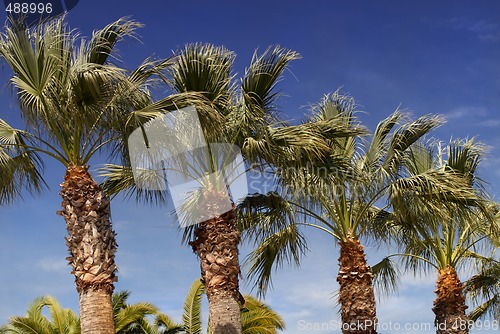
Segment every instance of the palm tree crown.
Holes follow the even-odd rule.
[[[67,259],[72,267],[81,301],[81,324],[84,331],[113,332],[111,301],[113,285],[117,278],[114,257],[116,250],[115,233],[111,227],[109,201],[88,171],[90,159],[98,152],[113,152],[121,147],[122,124],[130,111],[152,103],[148,90],[152,75],[159,73],[168,65],[168,61],[155,62],[148,59],[134,71],[126,71],[110,62],[116,43],[125,37],[132,36],[140,24],[131,20],[121,19],[95,32],[88,41],[82,38],[78,40],[76,33],[68,28],[63,16],[32,28],[28,28],[18,21],[11,21],[0,36],[0,55],[12,69],[13,75],[10,81],[17,95],[22,116],[25,122],[25,129],[15,129],[0,119],[0,200],[5,203],[21,193],[22,186],[36,192],[43,184],[40,155],[51,157],[66,166],[65,180],[61,185],[62,209],[58,213],[64,217],[69,235],[66,239],[70,255]],[[100,302],[106,304],[106,312],[91,313]]]

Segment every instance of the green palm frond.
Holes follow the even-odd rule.
[[[246,309],[241,313],[242,323],[242,334],[277,334],[279,330],[285,330],[285,325],[284,320],[266,304],[258,300],[254,297],[250,295],[244,295],[246,305]]]
[[[256,242],[266,238],[280,231],[289,225],[294,223],[296,213],[291,203],[274,191],[266,194],[254,194],[246,197],[244,201],[238,206],[238,210],[236,222],[243,233],[244,238]]]
[[[478,177],[476,171],[481,161],[484,154],[484,148],[482,144],[477,142],[473,139],[468,140],[453,140],[448,146],[448,158],[446,162],[446,168],[449,168],[461,174],[468,182],[470,186],[475,186],[482,187],[482,181]]]
[[[166,191],[154,191],[142,189],[136,186],[137,181],[134,177],[131,167],[112,164],[106,164],[99,168],[99,174],[106,179],[101,185],[104,191],[107,195],[112,197],[120,193],[124,194],[126,198],[130,198],[133,196],[138,200],[148,203],[154,203],[157,205],[165,205],[168,199],[168,195]],[[142,174],[142,182],[149,183],[146,179],[151,174],[146,173]],[[157,179],[155,178],[152,182],[153,182]]]
[[[9,319],[9,324],[5,326],[0,329],[0,333],[11,334],[31,334],[35,333],[38,334],[50,334],[54,333],[52,328],[49,327],[32,318],[25,318],[16,316]]]
[[[298,266],[302,255],[307,251],[306,239],[296,224],[291,224],[263,240],[248,256],[244,263],[249,263],[248,275],[250,280],[255,282],[254,287],[258,289],[258,294],[263,296],[272,285],[271,276],[273,270],[289,263],[293,263]]]
[[[374,276],[373,281],[374,286],[377,290],[379,294],[386,294],[388,295],[393,292],[397,291],[401,273],[399,268],[397,264],[388,256],[379,262],[371,267],[372,272]]]
[[[202,332],[201,304],[201,299],[205,291],[205,288],[203,284],[200,280],[196,280],[192,285],[185,300],[183,310],[182,320],[184,325],[184,329],[187,334],[201,334]]]
[[[183,325],[175,323],[167,314],[161,313],[159,313],[155,316],[154,325],[158,333],[159,334],[170,334],[185,333]]]
[[[279,91],[276,91],[276,87],[281,78],[283,72],[288,66],[291,61],[300,59],[300,55],[294,51],[277,46],[275,46],[266,50],[263,54],[259,55],[255,51],[250,65],[246,70],[241,86],[245,110],[245,115],[250,118],[250,123],[254,129],[263,123],[268,118],[272,116],[276,110],[276,101],[279,95]]]
[[[475,321],[489,316],[496,320],[500,319],[500,295],[497,295],[479,305],[467,314],[468,319]]]
[[[43,334],[51,334],[55,333],[62,334],[80,334],[80,325],[78,316],[74,312],[69,309],[63,309],[55,298],[48,296],[36,298],[29,306],[25,317],[14,316],[10,318],[8,324],[0,329],[0,333],[25,334],[32,333]],[[50,320],[45,317],[42,313],[44,307],[48,308],[50,316]]]
[[[390,116],[378,123],[375,131],[372,136],[372,139],[362,159],[361,158],[359,168],[368,172],[375,170],[381,163],[387,154],[389,134],[403,117],[404,115],[401,111],[397,110],[390,115]]]
[[[440,209],[446,206],[460,204],[464,207],[481,205],[481,200],[473,190],[467,186],[466,180],[461,176],[449,171],[433,169],[416,175],[399,179],[390,185],[390,192],[392,204],[398,213],[406,213],[410,209],[421,210],[425,208],[429,212],[433,211],[437,214],[438,212],[447,213]],[[410,206],[410,202],[419,204]],[[412,216],[417,218],[417,215]]]
[[[144,303],[136,303],[131,305],[127,305],[116,314],[114,314],[115,329],[117,333],[125,332],[127,328],[145,318],[145,316],[154,314],[157,312],[157,308],[151,304],[142,302]]]
[[[70,44],[68,40],[68,30],[62,19],[50,21],[32,30],[19,26],[20,22],[13,21],[11,26],[6,26],[5,31],[0,36],[0,56],[5,59],[16,75],[10,80],[18,90],[18,94],[24,115],[30,124],[35,123],[37,116],[32,111],[43,114],[41,115],[45,119],[49,116],[43,113],[48,112],[44,106],[46,102],[45,94],[60,76],[61,64],[57,61],[64,59],[63,64],[67,64],[66,58],[70,52],[67,52],[67,48]]]
[[[432,147],[417,142],[409,148],[407,155],[405,159],[405,166],[408,170],[411,175],[417,175],[422,174],[436,167],[435,154]]]
[[[0,205],[11,203],[15,198],[21,198],[23,188],[33,194],[39,193],[46,184],[41,174],[43,170],[43,162],[35,151],[29,147],[29,138],[25,138],[22,131],[13,128],[4,121],[0,119]]]
[[[114,320],[116,333],[128,334],[141,327],[146,326],[145,319],[146,316],[156,314],[158,311],[154,305],[146,302],[141,302],[133,304],[128,304],[127,300],[132,292],[125,290],[113,294],[112,301]]]
[[[465,282],[465,290],[468,295],[476,306],[469,314],[469,318],[475,321],[482,318],[489,316],[495,319],[500,319],[500,262],[490,258],[489,260],[482,268],[479,273],[473,276]]]
[[[86,60],[88,63],[105,64],[115,48],[116,43],[125,37],[130,36],[135,37],[135,30],[143,26],[143,25],[127,18],[120,18],[120,19],[93,33],[91,40],[87,45],[85,54],[87,55]]]
[[[404,153],[409,147],[431,131],[444,123],[441,117],[433,115],[427,115],[421,117],[414,121],[403,124],[393,135],[386,155],[382,167],[387,170],[397,170],[401,163],[404,157]]]
[[[48,308],[49,308],[51,323],[56,332],[69,334],[76,333],[80,333],[80,324],[78,316],[70,309],[63,309],[59,303],[54,297],[47,296],[43,297],[43,301]]]
[[[227,132],[231,141],[242,147],[245,139],[251,137],[259,141],[259,138],[265,136],[264,134],[269,126],[279,122],[277,116],[277,100],[281,94],[277,90],[277,85],[281,79],[284,71],[288,68],[290,62],[301,57],[295,52],[278,46],[268,48],[263,54],[254,53],[251,62],[242,79],[240,89],[235,96],[237,96],[234,105],[228,109],[227,122]]]
[[[113,313],[115,314],[127,307],[127,300],[130,296],[131,292],[127,290],[123,290],[115,293],[112,295],[112,299]]]
[[[171,67],[172,85],[176,92],[197,92],[201,93],[216,106],[216,109],[219,113],[226,114],[228,110],[227,107],[232,98],[232,79],[231,68],[234,62],[235,54],[226,49],[209,44],[190,44],[178,52],[175,64]]]

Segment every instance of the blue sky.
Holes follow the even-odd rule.
[[[338,88],[354,97],[363,113],[358,116],[369,129],[399,106],[411,110],[415,117],[429,113],[444,114],[448,121],[434,135],[445,142],[452,138],[476,137],[491,148],[480,170],[481,177],[489,182],[488,190],[499,201],[500,192],[500,3],[496,1],[303,1],[105,1],[81,0],[68,17],[70,25],[86,35],[123,16],[130,16],[146,25],[139,32],[141,42],[129,39],[118,46],[125,67],[133,67],[148,56],[166,57],[179,47],[191,42],[207,42],[223,45],[237,54],[235,72],[242,74],[255,49],[263,50],[271,45],[278,44],[298,51],[304,59],[294,62],[279,86],[286,95],[280,102],[282,117],[293,122],[300,120],[307,111],[306,106]],[[58,298],[63,305],[78,310],[78,300],[70,270],[66,264],[65,227],[63,219],[55,214],[61,204],[57,192],[64,173],[62,166],[48,161],[45,175],[51,188],[39,198],[26,197],[14,205],[0,208],[0,325],[12,314],[23,314],[29,302],[39,295],[50,294]],[[118,252],[119,280],[116,290],[132,290],[131,302],[149,301],[179,320],[183,301],[190,284],[200,275],[197,259],[189,248],[180,244],[180,235],[166,208],[151,208],[117,198],[112,203],[113,224],[118,234]],[[335,300],[338,249],[331,238],[314,231],[309,231],[310,251],[300,269],[284,268],[275,275],[273,290],[267,295],[267,302],[284,317],[287,324],[287,334],[328,332],[309,329],[318,324],[330,329],[339,318]],[[433,330],[397,330],[395,323],[433,323],[432,303],[435,276],[431,275],[416,278],[406,275],[397,294],[380,299],[377,311],[382,333],[433,333]],[[16,103],[7,85],[9,72],[3,67],[0,72],[0,117],[19,125]],[[366,246],[369,262],[374,264],[387,250]],[[252,283],[242,279],[243,291],[248,292]],[[249,248],[244,245],[241,254],[243,259]],[[95,161],[94,168],[104,161]]]

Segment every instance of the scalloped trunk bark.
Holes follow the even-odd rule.
[[[376,327],[377,323],[376,312],[375,297],[372,283],[373,275],[370,268],[367,264],[364,248],[356,238],[348,238],[347,240],[339,242],[340,247],[339,270],[337,280],[340,285],[339,300],[341,307],[342,333],[353,334],[376,334]]]
[[[195,240],[189,243],[200,258],[201,276],[206,288],[206,293],[209,304],[209,326],[211,334],[242,334],[240,309],[241,295],[239,291],[239,282],[238,277],[240,270],[238,255],[238,246],[240,239],[240,235],[233,221],[235,216],[235,208],[230,211],[201,223],[195,232]]]
[[[85,334],[115,334],[112,304],[113,283],[117,281],[116,273],[115,256],[117,245],[115,240],[116,234],[112,228],[110,217],[110,203],[99,186],[88,172],[88,166],[79,166],[71,165],[67,167],[64,181],[61,185],[62,209],[57,212],[65,218],[68,235],[66,242],[70,255],[67,259],[72,268],[71,272],[75,277],[76,288],[79,294],[81,332]]]
[[[435,294],[436,292],[437,297],[434,302],[433,311],[435,315],[435,325],[437,334],[464,334],[469,333],[468,324],[468,319],[465,310],[467,309],[463,292],[464,288],[454,268],[450,266],[439,271],[439,275],[437,280]]]

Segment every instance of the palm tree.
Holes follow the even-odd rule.
[[[15,21],[5,27],[5,31],[0,36],[0,55],[12,69],[13,75],[10,81],[16,92],[23,118],[26,122],[26,130],[15,129],[0,119],[0,155],[10,157],[0,159],[0,174],[8,176],[0,180],[0,193],[4,199],[19,194],[20,186],[27,186],[35,190],[39,188],[41,177],[37,154],[43,154],[56,160],[65,166],[66,172],[61,188],[62,208],[58,213],[64,217],[68,233],[66,240],[70,255],[67,259],[71,265],[80,299],[81,328],[83,333],[114,333],[111,297],[117,277],[115,259],[116,245],[115,234],[111,226],[109,201],[88,171],[90,159],[99,151],[117,148],[122,119],[134,108],[140,109],[151,102],[147,88],[150,77],[167,66],[168,61],[156,62],[147,60],[132,72],[127,72],[108,61],[117,42],[127,36],[132,36],[140,24],[130,20],[121,19],[95,32],[89,41],[83,40],[77,42],[75,32],[68,29],[63,17],[30,29]]]
[[[250,266],[251,277],[256,279],[256,287],[263,294],[269,286],[273,268],[287,262],[300,263],[300,257],[307,248],[307,242],[301,230],[303,226],[314,227],[328,234],[335,239],[340,248],[338,280],[340,286],[339,295],[343,333],[376,333],[376,312],[374,291],[372,285],[374,270],[367,265],[366,257],[360,238],[367,237],[385,240],[387,207],[375,207],[388,197],[391,184],[397,180],[404,155],[410,146],[441,123],[440,117],[425,116],[411,122],[401,111],[397,111],[379,123],[369,143],[352,138],[338,139],[331,142],[331,157],[341,157],[350,162],[350,169],[345,170],[331,169],[320,160],[307,169],[276,169],[282,186],[275,192],[247,199],[248,208],[242,218],[244,224],[249,224],[250,237],[257,237],[257,247],[247,260]],[[315,119],[326,120],[343,115],[343,119],[352,121],[355,110],[354,100],[336,92],[325,97],[316,108]],[[388,261],[382,261],[375,269],[387,279],[394,276]],[[431,185],[417,179],[414,185],[426,189]]]
[[[78,316],[71,309],[63,309],[54,297],[46,296],[34,300],[29,307],[25,317],[15,316],[10,318],[8,324],[0,328],[0,333],[5,334],[26,334],[30,333],[45,334],[80,334],[80,324]],[[49,310],[50,320],[45,317],[42,312],[45,307]]]
[[[289,165],[299,166],[311,159],[319,160],[325,156],[330,138],[350,137],[364,132],[360,128],[337,119],[311,121],[295,126],[288,126],[278,122],[276,115],[276,100],[279,95],[274,89],[282,73],[291,61],[299,58],[298,53],[278,47],[268,49],[260,56],[256,54],[245,74],[240,89],[235,85],[231,71],[235,55],[224,48],[211,45],[196,44],[187,46],[177,54],[175,63],[171,68],[171,85],[174,93],[196,95],[199,101],[206,101],[202,106],[195,104],[203,133],[207,142],[235,146],[240,149],[247,165],[257,165],[264,170],[266,164],[287,161]],[[234,221],[238,209],[236,201],[231,202],[229,211],[202,220],[199,224],[191,225],[197,221],[189,221],[190,215],[181,215],[197,204],[201,198],[205,204],[197,211],[208,212],[226,198],[227,185],[223,183],[219,190],[210,184],[204,187],[185,203],[177,213],[185,218],[184,225],[190,225],[185,231],[184,240],[188,241],[200,259],[202,279],[206,287],[206,294],[209,302],[210,326],[212,333],[241,333],[239,279],[240,267],[238,257],[240,234]],[[129,166],[108,165],[103,175],[109,179],[103,186],[111,193],[134,189],[136,185]],[[224,178],[225,157],[217,155],[212,145],[209,167],[204,166],[199,169],[216,178]],[[204,164],[194,157],[193,162]],[[137,119],[143,116],[139,113],[135,113]],[[143,191],[146,196],[155,196]]]
[[[9,323],[0,329],[0,334],[25,334],[29,333],[46,334],[81,334],[79,317],[70,309],[63,309],[55,298],[50,296],[45,296],[34,300],[29,307],[25,317],[15,316],[10,318]],[[143,302],[132,304],[127,304],[127,300],[130,295],[130,291],[123,291],[113,294],[112,301],[116,334],[128,334],[139,333],[135,330],[144,320],[145,316],[158,313],[158,309],[151,304]],[[45,306],[50,312],[50,320],[45,317],[42,312]],[[150,334],[150,332],[140,332]]]
[[[392,200],[397,218],[392,225],[402,250],[400,255],[406,257],[406,266],[415,270],[434,268],[438,275],[435,292],[437,296],[434,302],[435,324],[438,334],[453,333],[468,333],[470,323],[465,311],[468,307],[465,303],[464,287],[458,276],[458,270],[469,263],[488,261],[481,253],[492,246],[488,238],[498,234],[500,225],[492,219],[492,207],[487,204],[485,194],[481,191],[480,182],[476,174],[482,155],[482,147],[473,140],[460,141],[456,140],[449,143],[446,161],[444,151],[438,146],[437,155],[432,148],[417,144],[411,149],[406,162],[410,180],[419,178],[425,179],[430,175],[449,178],[454,175],[458,181],[446,192],[429,192],[416,188],[413,193],[407,192],[401,193],[399,188],[406,188],[405,180],[400,180],[392,185]]]

